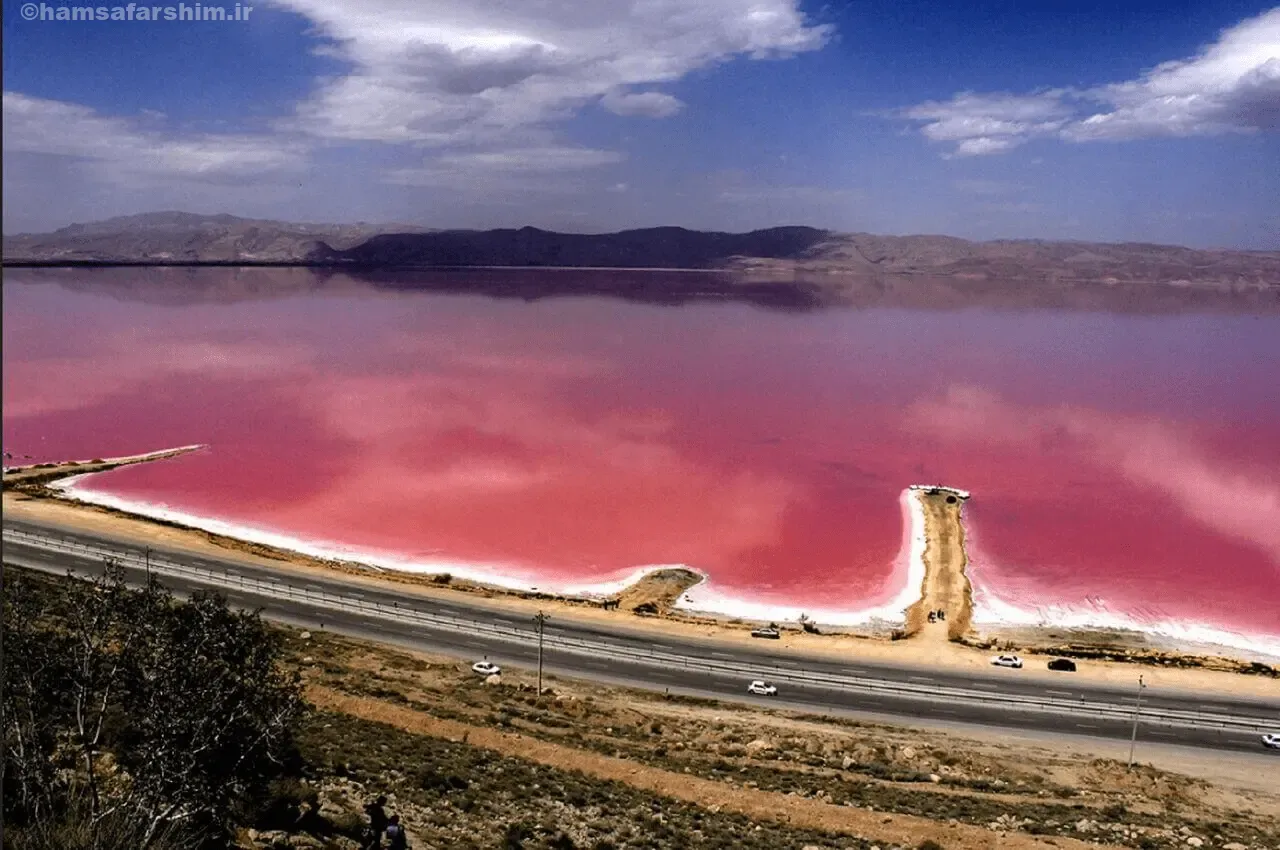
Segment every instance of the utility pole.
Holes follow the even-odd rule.
[[[145,546],[144,551],[145,564],[147,581],[148,587],[151,581],[150,558],[150,548]]]
[[[1131,744],[1128,762],[1128,766],[1131,770],[1134,760],[1134,752],[1139,721],[1142,693],[1145,686],[1143,682],[1143,678],[1140,674],[1139,678],[1137,698],[1134,715],[1131,739]]]
[[[551,617],[540,610],[537,615],[533,618],[537,626],[538,634],[538,663],[537,686],[537,693],[540,698],[543,691],[542,685],[543,675],[543,640],[544,624]]]

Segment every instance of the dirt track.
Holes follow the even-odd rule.
[[[513,732],[506,732],[441,718],[381,700],[354,696],[314,684],[306,690],[308,699],[319,708],[337,711],[367,720],[386,723],[412,733],[459,741],[556,768],[579,771],[600,779],[611,780],[712,809],[737,811],[755,820],[770,819],[798,827],[856,835],[869,839],[913,847],[928,838],[954,850],[985,850],[992,847],[1013,850],[1056,847],[1060,850],[1077,850],[1118,845],[1095,844],[1060,836],[1048,839],[1017,832],[1002,833],[962,823],[952,825],[917,816],[869,811],[865,809],[832,805],[823,801],[730,785],[549,742]]]
[[[964,549],[964,534],[961,517],[964,498],[945,492],[914,491],[912,497],[920,500],[924,512],[926,544],[924,556],[926,572],[921,600],[909,609],[907,615],[907,635],[918,640],[943,641],[953,640],[969,632],[972,610],[971,587],[966,573],[967,559]],[[932,623],[928,622],[928,611],[945,611],[946,620]]]

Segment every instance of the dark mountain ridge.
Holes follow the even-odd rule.
[[[776,227],[743,233],[705,232],[676,227],[657,227],[602,234],[560,233],[532,228],[485,230],[430,230],[406,224],[308,224],[164,211],[72,225],[47,234],[22,234],[4,238],[4,263],[11,265],[278,265],[376,269],[495,267],[686,269],[728,272],[758,281],[822,281],[823,289],[849,278],[885,279],[908,276],[944,277],[959,280],[1118,284],[1161,284],[1211,288],[1221,291],[1280,290],[1280,252],[1203,249],[1135,243],[1116,244],[1035,240],[970,241],[947,236],[886,236],[861,233],[847,234],[801,226]]]
[[[720,268],[733,257],[754,257],[772,259],[796,259],[828,236],[828,232],[806,227],[781,227],[742,233],[702,232],[676,227],[664,227],[630,230],[607,234],[564,234],[527,227],[484,231],[442,231],[415,234],[393,233],[377,235],[345,251],[332,251],[327,258],[334,262],[373,266],[428,267],[452,266],[593,267],[622,268],[691,269]]]

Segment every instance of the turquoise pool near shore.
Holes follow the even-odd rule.
[[[408,565],[500,573],[515,583],[550,588],[619,582],[647,565],[685,564],[707,574],[709,592],[724,606],[752,604],[856,615],[892,601],[907,579],[901,491],[910,483],[941,483],[969,490],[970,550],[980,619],[1153,627],[1187,637],[1280,645],[1280,365],[1280,318],[1211,314],[1152,316],[1044,309],[771,309],[729,302],[656,306],[600,296],[529,301],[370,286],[301,270],[279,271],[280,289],[238,287],[235,269],[204,269],[182,278],[200,286],[142,295],[126,286],[129,269],[5,275],[3,445],[34,460],[115,456],[201,442],[210,448],[181,458],[120,469],[78,482],[81,491]]]

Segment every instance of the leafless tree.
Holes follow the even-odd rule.
[[[4,605],[5,677],[4,714],[5,810],[7,822],[39,826],[82,810],[93,830],[134,835],[129,847],[147,850],[180,832],[194,838],[224,831],[235,804],[258,793],[277,771],[302,705],[297,679],[279,669],[277,640],[256,615],[234,612],[217,595],[197,593],[189,602],[177,603],[154,581],[141,591],[127,588],[122,571],[109,564],[104,577],[92,583],[71,579],[52,589],[45,580],[8,581]]]

